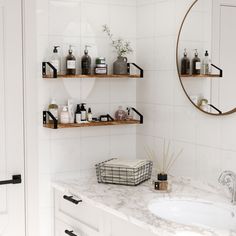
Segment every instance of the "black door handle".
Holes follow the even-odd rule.
[[[64,232],[70,236],[78,236],[72,232],[74,231],[65,230],[66,231]]]
[[[73,203],[77,205],[79,205],[77,204],[83,201],[81,200],[77,200],[72,197],[74,196],[68,196],[64,195],[63,197],[64,199]]]
[[[14,184],[18,184],[22,183],[21,175],[13,175],[11,180],[8,180],[0,181],[0,185]]]

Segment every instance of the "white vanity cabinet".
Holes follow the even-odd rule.
[[[55,190],[54,194],[55,210],[55,236],[133,236],[131,235],[140,236],[155,236],[155,235],[129,222],[96,207],[92,204],[88,203],[82,199],[75,196],[64,194],[58,190]],[[76,202],[82,200],[82,202]]]

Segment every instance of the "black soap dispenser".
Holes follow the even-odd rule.
[[[75,75],[76,73],[76,59],[74,55],[73,54],[72,47],[70,44],[69,48],[68,55],[66,58],[66,67],[67,75]]]
[[[181,75],[190,75],[190,61],[187,54],[187,49],[185,49],[184,52],[184,56],[181,61]]]
[[[192,74],[195,75],[200,75],[201,73],[201,61],[199,57],[198,56],[198,52],[196,48],[195,50],[195,56],[192,61]]]
[[[82,58],[81,63],[82,71],[82,75],[90,75],[91,73],[91,58],[88,54],[88,47],[91,47],[87,45],[86,44],[84,52],[84,56]]]

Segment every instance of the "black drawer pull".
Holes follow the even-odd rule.
[[[64,232],[70,236],[78,236],[72,232],[74,231],[65,230],[66,231]]]
[[[22,183],[21,175],[13,175],[12,178],[13,179],[0,181],[0,185],[16,184],[18,184]]]
[[[81,200],[77,200],[72,197],[74,196],[68,196],[64,195],[63,197],[64,199],[69,201],[77,205],[79,203],[83,201]]]

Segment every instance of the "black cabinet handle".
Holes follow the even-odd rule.
[[[65,230],[65,234],[66,234],[70,236],[78,236],[72,232],[74,231]]]
[[[0,185],[15,184],[20,184],[22,182],[21,175],[13,175],[11,180],[8,180],[0,181]]]
[[[68,201],[72,202],[74,204],[79,205],[77,204],[83,201],[81,200],[77,200],[72,197],[74,196],[70,196],[64,195],[63,198]]]

